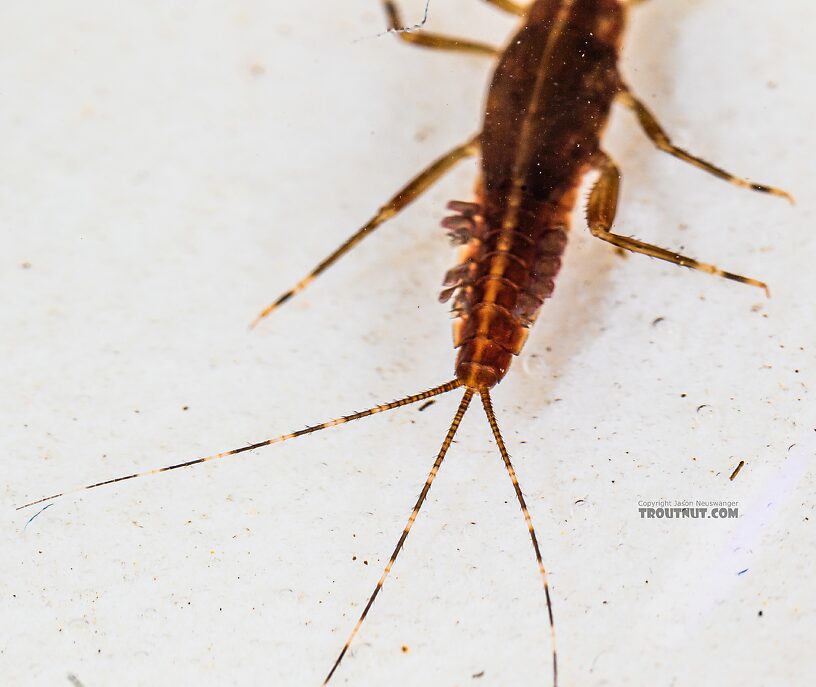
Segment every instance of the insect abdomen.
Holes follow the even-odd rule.
[[[552,295],[567,240],[568,209],[560,207],[543,208],[527,217],[514,230],[498,229],[486,225],[477,205],[453,203],[453,209],[473,208],[445,221],[445,226],[470,224],[470,240],[463,250],[461,265],[449,272],[446,282],[456,293],[454,307],[457,317],[454,326],[454,344],[459,350],[456,365],[456,376],[470,388],[492,387],[505,376],[513,355],[518,355],[526,339],[528,331],[544,300]]]

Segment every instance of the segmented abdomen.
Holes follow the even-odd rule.
[[[534,209],[527,202],[513,230],[497,228],[486,222],[482,204],[454,201],[448,207],[458,213],[442,221],[454,241],[464,244],[460,264],[447,273],[441,299],[446,300],[453,295],[454,327],[454,344],[459,350],[456,366],[457,377],[466,385],[474,388],[495,386],[504,376],[514,355],[518,355],[526,339],[529,326],[533,323],[544,300],[552,295],[567,240],[568,217],[575,197],[572,191],[559,204],[542,203]]]

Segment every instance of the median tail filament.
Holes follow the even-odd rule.
[[[426,499],[432,484],[437,475],[443,461],[475,392],[472,388],[467,388],[434,463],[393,552],[374,590],[364,608],[358,620],[323,683],[324,686],[328,684],[346,654],[390,572],[417,517],[420,509]]]

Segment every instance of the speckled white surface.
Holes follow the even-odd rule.
[[[245,328],[255,312],[332,249],[421,166],[477,130],[489,63],[482,59],[421,52],[384,35],[378,2],[86,2],[9,4],[0,27],[0,293],[0,456],[0,684],[68,686],[70,673],[84,685],[312,685],[323,678],[387,559],[458,402],[450,395],[421,413],[413,407],[235,460],[66,497],[32,520],[13,506],[55,491],[240,445],[440,383],[451,376],[453,355],[446,309],[436,302],[438,283],[454,257],[438,224],[448,198],[468,199],[476,167],[465,164],[257,331]],[[732,0],[660,0],[634,11],[622,69],[679,143],[738,173],[791,190],[797,206],[730,187],[653,150],[628,112],[616,111],[606,141],[626,174],[617,229],[767,281],[774,296],[637,256],[621,259],[584,229],[579,211],[555,299],[545,307],[524,354],[493,398],[550,567],[563,685],[805,685],[814,674],[814,563],[814,319],[813,4],[802,0],[748,4]],[[477,408],[467,418],[388,584],[336,679],[337,684],[462,685],[550,684],[545,609],[527,533],[483,418]],[[514,22],[475,0],[433,0],[430,28],[500,42]],[[637,511],[639,499],[737,499],[744,517],[736,521],[643,521]],[[421,17],[422,1],[405,2],[406,19]],[[727,476],[741,458],[748,463],[734,483]]]

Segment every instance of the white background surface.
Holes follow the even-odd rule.
[[[438,284],[455,257],[438,225],[448,198],[469,199],[476,167],[465,164],[254,333],[245,328],[256,312],[332,249],[424,164],[477,130],[489,60],[414,50],[385,35],[377,2],[22,3],[6,6],[0,33],[0,224],[2,489],[0,503],[0,684],[67,685],[69,672],[86,685],[313,685],[323,678],[382,570],[459,400],[453,394],[420,413],[413,407],[237,459],[63,498],[26,526],[35,511],[13,512],[14,505],[55,491],[240,445],[435,385],[451,378],[453,357],[446,308],[436,303]],[[798,206],[730,187],[653,150],[628,113],[616,111],[606,141],[626,174],[617,229],[769,282],[774,296],[638,256],[622,259],[587,234],[579,211],[555,299],[546,305],[524,353],[493,399],[551,570],[563,685],[801,685],[814,674],[813,497],[814,276],[812,90],[814,8],[811,3],[661,0],[634,11],[622,66],[629,80],[680,143],[739,174],[791,190]],[[477,405],[467,417],[393,574],[336,679],[337,684],[482,685],[550,683],[545,609],[527,532]],[[514,21],[473,0],[434,0],[430,28],[501,43]],[[743,517],[737,521],[642,521],[636,503],[655,498],[738,499]],[[405,2],[406,20],[421,17],[422,1]],[[748,463],[734,483],[727,476],[741,458]]]

